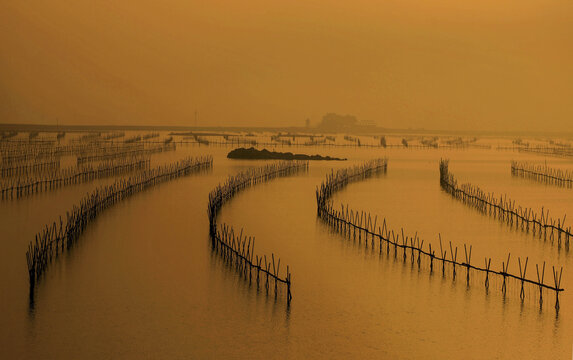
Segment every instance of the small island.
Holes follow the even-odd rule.
[[[348,159],[330,157],[330,156],[313,155],[299,154],[294,154],[290,152],[272,152],[265,149],[261,150],[258,150],[252,147],[250,148],[238,148],[233,150],[228,153],[227,158],[234,159],[256,159],[289,160],[323,160],[342,161]]]

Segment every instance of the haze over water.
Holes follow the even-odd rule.
[[[497,193],[504,191],[522,205],[549,208],[557,216],[571,212],[570,189],[554,187],[509,175],[510,159],[541,161],[539,156],[487,149],[450,150],[444,149],[388,149],[297,147],[292,150],[348,157],[348,162],[312,161],[308,173],[270,181],[245,190],[224,207],[219,220],[256,237],[256,253],[278,256],[293,272],[293,301],[288,307],[281,291],[277,298],[251,284],[211,249],[206,212],[207,194],[230,174],[261,165],[266,161],[226,159],[229,147],[181,145],[176,152],[154,155],[153,164],[172,161],[186,155],[213,154],[213,171],[183,177],[136,195],[102,212],[73,248],[56,261],[36,287],[34,301],[30,303],[24,253],[34,234],[66,211],[97,183],[73,186],[27,198],[2,203],[4,246],[2,257],[2,346],[12,358],[132,358],[151,357],[174,358],[298,358],[302,357],[355,358],[567,358],[570,354],[573,318],[568,290],[573,284],[567,270],[571,265],[571,252],[524,232],[518,231],[451,198],[439,186],[438,159],[451,158],[450,168],[461,181],[468,180]],[[439,265],[430,273],[428,260],[420,265],[387,253],[332,232],[317,216],[314,190],[330,171],[382,156],[389,157],[388,173],[350,185],[335,195],[334,201],[385,219],[392,229],[403,229],[412,237],[414,233],[438,246],[437,235],[456,246],[472,245],[474,263],[481,264],[485,256],[492,258],[492,268],[498,270],[510,251],[514,262],[509,271],[517,274],[517,257],[529,257],[530,272],[536,262],[565,267],[560,312],[555,313],[553,292],[546,292],[540,308],[535,287],[526,287],[525,301],[519,299],[519,282],[511,281],[504,297],[500,279],[492,278],[488,292],[484,287],[485,276],[472,272],[468,286],[462,268],[454,281],[449,268],[443,277]],[[567,160],[548,159],[549,165],[573,168]]]
[[[4,122],[19,123],[105,125],[302,126],[308,117],[314,126],[326,112],[347,113],[388,128],[418,128],[452,130],[568,131],[572,116],[573,70],[572,26],[573,4],[564,0],[493,1],[415,0],[378,2],[365,0],[332,3],[322,0],[300,1],[161,1],[31,1],[5,1],[0,4],[1,44],[0,61],[0,115]]]
[[[9,195],[0,200],[0,359],[136,359],[317,358],[340,359],[569,359],[573,353],[572,254],[568,244],[520,230],[453,198],[440,187],[439,160],[449,158],[449,170],[461,184],[468,182],[498,197],[504,193],[518,205],[565,221],[565,229],[573,219],[573,189],[515,176],[509,171],[512,159],[573,173],[573,46],[573,4],[565,0],[497,1],[421,0],[329,2],[322,0],[292,1],[49,1],[0,1],[0,193]],[[388,158],[388,172],[350,183],[331,197],[336,210],[343,204],[356,211],[365,211],[397,233],[418,237],[438,253],[440,238],[445,250],[457,249],[457,262],[464,262],[464,244],[472,251],[471,265],[480,267],[491,257],[491,269],[499,272],[511,252],[510,274],[519,275],[518,261],[529,261],[525,278],[537,282],[536,265],[546,263],[544,284],[554,286],[552,267],[563,272],[557,311],[554,291],[544,290],[541,305],[538,288],[526,283],[522,300],[519,280],[509,279],[504,293],[502,277],[490,273],[488,289],[483,273],[458,266],[455,279],[452,266],[422,258],[419,265],[410,252],[342,235],[317,214],[316,188],[332,173],[378,158]],[[287,302],[287,285],[268,289],[243,274],[210,233],[209,193],[233,175],[272,163],[268,160],[228,159],[228,152],[240,146],[347,159],[343,161],[310,161],[308,170],[263,182],[240,191],[222,207],[215,220],[256,239],[255,254],[281,260],[281,280],[287,264],[292,278],[292,301]],[[127,163],[150,160],[145,170],[173,164],[188,157],[213,156],[212,168],[185,175],[178,170],[152,186],[99,211],[68,248],[31,283],[26,254],[39,232],[73,213],[79,203],[98,188],[142,175],[141,169],[116,170]],[[82,172],[91,166],[114,172],[88,181],[59,184],[57,189],[31,189],[37,193],[21,196],[9,187],[31,191],[24,183]]]

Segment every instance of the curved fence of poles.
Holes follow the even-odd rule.
[[[89,223],[93,221],[101,211],[127,198],[136,193],[140,192],[160,183],[212,167],[212,156],[197,158],[187,158],[177,162],[141,172],[131,177],[119,179],[111,185],[98,188],[83,198],[79,204],[67,212],[64,220],[60,217],[59,221],[47,226],[35,236],[35,240],[30,242],[26,256],[30,284],[32,288],[46,270],[53,259],[57,258],[59,254],[72,247]]]
[[[363,180],[364,179],[380,173],[386,173],[388,161],[386,158],[381,158],[377,159],[371,160],[363,164],[352,167],[339,170],[336,172],[332,171],[323,182],[316,190],[317,207],[319,215],[322,210],[326,208],[329,201],[332,195],[351,182]]]
[[[570,241],[573,234],[570,227],[565,228],[566,215],[561,219],[554,219],[549,216],[549,211],[542,208],[540,214],[536,213],[530,208],[526,208],[519,206],[505,195],[498,198],[492,193],[486,193],[478,187],[467,183],[459,186],[453,174],[449,173],[449,160],[441,160],[439,165],[440,169],[440,184],[443,190],[455,198],[485,214],[488,214],[511,226],[526,232],[532,231],[545,239],[549,238],[553,242],[557,237],[557,243],[560,248],[563,242],[568,250]]]
[[[524,286],[528,284],[536,286],[539,290],[539,302],[543,302],[543,289],[555,291],[555,308],[559,310],[559,292],[565,290],[560,287],[563,268],[559,270],[552,266],[554,286],[544,283],[545,263],[541,266],[536,265],[537,275],[537,282],[526,277],[528,257],[524,261],[518,257],[519,275],[509,273],[510,253],[506,262],[502,262],[501,270],[491,270],[491,258],[485,258],[484,267],[471,264],[472,246],[467,247],[464,243],[465,261],[457,258],[458,248],[449,243],[450,254],[448,258],[448,249],[443,247],[441,237],[439,239],[439,253],[435,253],[438,249],[430,243],[424,248],[424,241],[417,236],[406,236],[403,229],[396,231],[389,229],[384,218],[379,226],[377,216],[373,218],[369,213],[362,211],[355,211],[342,204],[337,210],[329,200],[333,193],[344,187],[352,179],[365,179],[381,169],[376,162],[368,162],[360,167],[340,170],[336,173],[329,175],[316,192],[318,216],[336,231],[353,240],[364,241],[364,245],[374,247],[378,245],[380,253],[385,249],[388,255],[392,248],[395,258],[400,252],[405,262],[410,257],[412,264],[415,260],[420,268],[423,259],[429,260],[429,268],[432,273],[435,261],[442,264],[442,274],[446,275],[446,265],[451,266],[452,276],[456,278],[456,267],[466,268],[466,280],[469,285],[470,270],[485,273],[485,287],[489,288],[489,275],[495,275],[503,278],[502,290],[505,295],[507,288],[506,281],[513,278],[521,283],[520,298],[525,298]]]
[[[238,192],[254,185],[280,177],[290,176],[308,170],[309,161],[281,161],[241,172],[228,178],[225,183],[219,185],[209,194],[208,213],[210,231],[213,247],[227,260],[235,263],[240,272],[248,277],[250,282],[255,275],[258,286],[262,280],[268,293],[270,282],[274,282],[274,292],[276,297],[278,292],[277,284],[284,284],[287,288],[287,300],[289,304],[292,298],[291,289],[291,275],[288,264],[284,278],[280,273],[280,259],[276,262],[273,254],[267,259],[266,255],[262,256],[256,255],[254,251],[255,241],[254,237],[243,236],[243,231],[235,232],[232,227],[224,224],[217,227],[217,217],[223,205],[234,197]]]

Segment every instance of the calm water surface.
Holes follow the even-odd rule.
[[[213,170],[161,184],[105,211],[87,229],[73,249],[51,267],[30,299],[25,258],[26,246],[44,224],[53,222],[89,191],[111,179],[66,188],[17,201],[0,202],[3,250],[0,254],[0,347],[5,358],[55,359],[100,358],[270,358],[505,359],[570,358],[573,344],[572,252],[521,231],[517,231],[455,200],[439,189],[438,160],[443,157],[451,158],[450,169],[461,182],[470,182],[497,194],[506,193],[518,203],[538,210],[544,205],[556,217],[573,214],[573,191],[510,176],[510,159],[543,160],[540,156],[491,150],[391,150],[343,148],[297,148],[293,151],[348,157],[348,162],[311,162],[308,173],[260,184],[241,193],[224,207],[219,219],[256,238],[256,254],[277,255],[293,272],[293,301],[288,308],[283,297],[270,297],[242,278],[210,249],[206,209],[208,192],[229,175],[265,162],[229,160],[225,157],[230,148],[190,146],[152,157],[155,164],[191,155],[213,154]],[[314,190],[332,168],[346,167],[377,156],[389,157],[388,173],[349,186],[334,196],[334,201],[385,219],[390,226],[438,246],[438,235],[458,248],[458,258],[463,256],[463,244],[472,245],[472,263],[482,266],[485,257],[492,257],[492,268],[497,270],[511,251],[510,272],[518,274],[517,257],[529,257],[528,277],[535,278],[535,262],[564,267],[560,312],[556,314],[553,293],[544,293],[545,303],[540,307],[536,288],[526,287],[526,300],[520,301],[518,282],[510,282],[508,294],[502,295],[500,281],[492,278],[488,292],[483,287],[484,276],[472,273],[468,286],[461,268],[455,280],[423,262],[420,268],[408,260],[342,237],[317,218]],[[549,165],[573,169],[572,161],[548,158]],[[546,280],[551,280],[551,272],[546,270]]]

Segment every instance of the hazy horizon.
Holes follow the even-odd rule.
[[[304,126],[307,117],[315,126],[325,113],[353,114],[360,120],[374,121],[379,127],[503,131],[568,131],[572,116],[573,70],[572,26],[573,4],[563,1],[483,1],[459,2],[448,0],[433,2],[405,1],[380,4],[368,1],[334,4],[323,1],[238,3],[229,1],[207,2],[168,1],[159,3],[145,1],[131,2],[6,2],[0,5],[2,51],[0,55],[0,123],[94,125],[251,126]]]
[[[0,259],[0,347],[9,359],[373,359],[558,359],[571,357],[573,333],[573,231],[569,221],[573,208],[573,2],[561,0],[443,0],[331,1],[127,0],[23,1],[7,0],[0,3],[0,213],[2,248]]]

